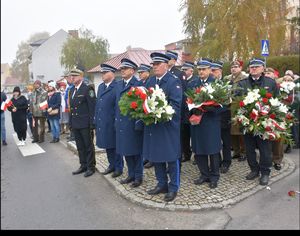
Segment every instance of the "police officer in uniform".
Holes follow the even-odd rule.
[[[71,74],[74,86],[70,90],[70,127],[74,133],[76,145],[78,151],[80,162],[80,168],[72,173],[75,175],[85,172],[84,176],[87,177],[93,175],[95,171],[95,167],[96,163],[95,158],[95,151],[92,134],[91,130],[94,129],[94,118],[95,112],[96,98],[95,93],[92,87],[87,85],[83,81],[83,77],[84,71],[78,67],[71,70],[70,73]]]
[[[186,91],[187,85],[186,76],[184,72],[176,68],[175,65],[177,61],[178,57],[178,53],[174,51],[168,50],[167,49],[166,55],[172,59],[168,62],[169,71],[173,76],[174,77],[180,79],[182,85],[183,95],[181,109],[181,134],[180,133],[181,139],[181,143],[185,141],[182,141],[182,140],[185,135],[182,132],[184,132],[184,126],[183,128],[184,120],[183,120],[185,109],[184,92]],[[181,168],[181,163],[190,159],[191,155],[191,153],[188,153],[185,149],[186,153],[182,148],[181,152],[180,161],[180,170]]]
[[[120,181],[121,184],[127,184],[133,182],[130,187],[137,187],[141,185],[143,180],[143,160],[141,154],[142,154],[143,132],[140,130],[136,130],[136,121],[130,118],[128,115],[126,116],[121,115],[119,107],[117,107],[116,112],[116,152],[122,156],[124,156],[127,164],[128,170],[128,177]],[[121,63],[120,69],[121,69],[122,80],[118,81],[116,88],[116,98],[117,104],[121,97],[130,90],[131,87],[141,86],[141,82],[134,76],[136,70],[138,66],[132,61],[126,58],[122,58]]]
[[[245,134],[244,139],[246,147],[246,154],[248,163],[250,167],[251,171],[246,177],[247,180],[252,180],[258,177],[261,172],[260,185],[267,185],[268,183],[272,165],[271,146],[271,142],[268,140],[264,140],[257,136],[253,136],[253,134]],[[278,90],[276,86],[276,82],[272,79],[264,76],[264,71],[265,63],[263,59],[257,58],[253,58],[249,64],[249,68],[250,72],[248,77],[245,79],[240,81],[238,84],[239,87],[243,88],[243,91],[241,91],[237,94],[240,95],[247,94],[247,89],[264,88],[269,92],[272,93],[276,96],[278,94]],[[257,145],[260,154],[259,163],[257,162],[255,149]]]
[[[202,113],[202,119],[200,123],[196,125],[192,125],[191,131],[192,137],[192,149],[195,154],[196,163],[200,171],[200,177],[193,182],[197,185],[201,185],[205,183],[205,182],[209,182],[209,187],[213,189],[217,187],[217,185],[220,175],[219,171],[220,163],[220,158],[219,154],[222,147],[221,140],[221,116],[222,108],[214,108],[213,110],[206,108],[207,110]],[[211,65],[212,61],[206,58],[202,58],[197,64],[200,79],[194,80],[190,87],[195,88],[202,86],[206,86],[214,81],[214,79],[211,74]],[[197,110],[192,110],[192,113],[199,111]]]
[[[107,64],[101,64],[101,71],[103,83],[99,85],[98,89],[96,106],[95,113],[96,142],[96,145],[100,148],[105,148],[109,164],[108,168],[101,174],[106,175],[112,172],[114,172],[111,177],[115,178],[119,176],[123,173],[123,158],[118,154],[116,154],[116,142],[115,119],[115,112],[118,105],[116,102],[116,89],[117,83],[115,80],[115,73],[117,69]]]
[[[150,76],[150,74],[151,66],[149,65],[144,64],[140,64],[140,65],[137,71],[139,75],[140,81],[141,81],[143,86],[145,86],[146,83]],[[146,168],[147,169],[153,167],[153,163],[148,161],[148,160],[143,159],[145,160],[143,160],[144,168]]]
[[[180,161],[184,162],[189,161],[191,158],[192,153],[191,148],[191,136],[190,131],[189,112],[188,107],[186,102],[186,98],[187,99],[185,94],[186,90],[183,93],[182,111],[182,116],[181,121],[182,119],[181,128],[181,140],[182,156],[182,160]],[[194,79],[198,79],[197,76],[194,76],[194,63],[189,61],[186,61],[183,65],[181,69],[185,74],[186,89],[191,84]]]
[[[150,77],[150,73],[151,67],[150,65],[142,64],[140,64],[139,69],[138,67],[137,71],[139,75],[140,81],[144,84],[146,83],[148,78]]]
[[[154,76],[149,79],[146,85],[146,88],[153,87],[157,84],[165,93],[169,103],[175,111],[175,113],[170,121],[145,126],[144,131],[143,156],[154,164],[156,178],[158,182],[156,187],[147,192],[151,195],[154,195],[162,193],[166,193],[164,200],[168,202],[174,200],[179,189],[180,184],[179,159],[181,154],[180,141],[180,121],[182,98],[182,89],[180,80],[178,78],[174,78],[171,73],[168,72],[168,63],[170,57],[161,53],[156,52],[151,54]],[[168,184],[168,174],[170,181]],[[168,173],[167,172],[167,166],[168,168]]]
[[[178,53],[174,51],[168,50],[167,49],[166,55],[171,58],[169,62],[168,63],[169,71],[173,76],[174,77],[181,80],[182,81],[184,80],[184,76],[185,76],[184,72],[181,71],[175,67],[175,65],[177,61],[178,57]]]
[[[231,151],[231,137],[230,133],[231,125],[231,112],[229,108],[227,106],[225,109],[223,113],[222,111],[221,118],[221,129],[222,149],[222,158],[220,153],[221,163],[220,173],[227,173],[231,164],[232,160]],[[211,68],[212,72],[213,77],[214,76],[215,80],[219,81],[223,80],[222,72],[223,68],[223,62],[219,61],[213,61]]]

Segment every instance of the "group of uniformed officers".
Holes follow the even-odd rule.
[[[131,184],[132,188],[140,186],[143,182],[143,171],[146,160],[149,167],[154,166],[157,185],[147,193],[151,195],[165,193],[164,201],[171,201],[175,199],[180,186],[180,177],[181,163],[190,160],[193,152],[195,160],[200,172],[199,178],[194,181],[197,186],[208,182],[210,188],[216,188],[220,177],[220,171],[225,174],[229,169],[232,157],[231,152],[231,116],[229,108],[219,108],[205,112],[199,125],[190,125],[189,118],[194,112],[187,109],[185,90],[202,86],[206,86],[213,81],[222,79],[222,62],[203,58],[197,62],[198,76],[193,75],[194,63],[185,61],[181,71],[174,67],[179,55],[173,51],[168,51],[164,53],[155,52],[151,54],[153,72],[154,76],[149,77],[151,66],[143,64],[139,66],[134,62],[126,58],[122,58],[120,69],[123,80],[115,81],[115,74],[118,69],[106,64],[101,64],[101,70],[103,83],[98,86],[97,98],[93,88],[83,83],[83,71],[76,68],[70,71],[73,80],[74,86],[70,91],[70,105],[71,113],[70,126],[74,133],[80,161],[80,168],[72,173],[79,174],[85,172],[85,178],[95,173],[95,152],[93,142],[93,129],[96,133],[96,145],[100,148],[106,149],[109,166],[102,174],[112,173],[112,177],[115,178],[123,174],[124,157],[128,168],[128,176],[120,181],[121,184]],[[141,120],[135,120],[121,114],[118,103],[122,95],[128,92],[131,87],[142,86],[149,88],[158,85],[166,95],[168,102],[175,111],[172,121],[148,125],[144,125]],[[261,172],[260,185],[267,185],[272,164],[269,141],[250,135],[244,135],[246,154],[251,171],[246,177],[250,180],[256,178]],[[248,88],[256,86],[267,88],[268,92],[277,93],[275,81],[263,75],[264,67],[264,61],[255,57],[249,62],[250,75],[240,77],[240,73],[232,75],[231,81],[244,89],[237,95],[245,94]],[[243,143],[237,141],[233,157],[244,159],[241,151]],[[232,73],[237,65],[241,71],[242,66],[239,61],[234,61],[231,65]],[[260,156],[259,163],[256,161],[255,147],[259,148]],[[138,71],[140,79],[134,76]],[[242,137],[238,132],[238,140]]]

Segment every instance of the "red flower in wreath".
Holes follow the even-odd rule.
[[[240,101],[239,105],[240,107],[244,107],[245,105],[246,104],[242,101]]]
[[[131,104],[131,108],[134,109],[136,109],[138,106],[136,102],[132,102]]]
[[[145,101],[147,97],[147,95],[143,93],[140,93],[139,97],[143,100]]]
[[[269,101],[267,98],[263,98],[262,100],[264,104],[268,104],[268,100]]]
[[[272,94],[270,93],[266,93],[266,98],[270,99],[271,97],[272,99]]]

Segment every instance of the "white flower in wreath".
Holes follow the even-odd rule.
[[[273,107],[277,107],[281,105],[281,102],[277,99],[279,98],[271,98],[269,101],[270,103]]]
[[[286,105],[282,104],[280,104],[279,109],[279,111],[283,113],[287,113],[288,111],[288,107]]]
[[[290,81],[285,81],[281,83],[280,86],[280,90],[285,92],[286,93],[290,93],[290,91],[292,91],[295,87],[296,86],[294,82]]]
[[[206,86],[207,92],[210,94],[212,94],[215,90],[210,84]],[[212,97],[211,96],[211,98],[212,98]]]
[[[166,106],[165,110],[167,115],[171,115],[175,113],[175,110],[171,107],[173,106],[167,105],[169,106]]]
[[[259,90],[257,89],[252,90],[254,91],[249,91],[247,95],[243,101],[245,105],[247,105],[253,103],[258,100],[261,96],[259,93]]]

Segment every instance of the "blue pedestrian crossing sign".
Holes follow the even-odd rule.
[[[268,56],[269,56],[269,40],[261,40],[261,55],[265,57]]]

